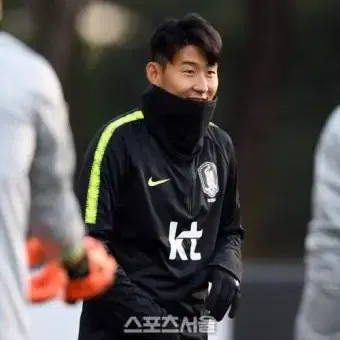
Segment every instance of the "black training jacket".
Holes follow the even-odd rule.
[[[197,150],[191,157],[180,157],[163,142],[168,139],[150,117],[149,106],[145,105],[141,110],[135,110],[117,117],[102,127],[90,144],[81,173],[78,192],[84,216],[90,235],[102,240],[120,265],[115,287],[105,295],[106,302],[112,300],[112,315],[121,306],[125,305],[121,313],[127,317],[134,311],[143,315],[169,313],[192,313],[195,309],[195,293],[206,289],[210,267],[219,266],[233,273],[236,278],[241,278],[242,268],[240,247],[243,233],[240,221],[240,209],[237,185],[237,170],[233,146],[229,135],[214,124],[209,124]],[[101,307],[92,314],[99,315],[102,311]],[[106,313],[111,305],[105,302]]]

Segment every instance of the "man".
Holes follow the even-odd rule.
[[[72,301],[82,298],[91,297],[100,293],[113,281],[114,268],[112,260],[104,259],[101,263],[93,254],[94,247],[99,251],[103,246],[83,241],[85,231],[78,204],[72,189],[72,178],[74,166],[74,153],[68,117],[60,84],[50,65],[41,57],[11,35],[0,31],[0,176],[0,340],[28,340],[29,334],[27,300],[29,279],[26,252],[26,239],[28,235],[38,238],[42,254],[41,261],[58,260],[61,267],[68,275],[68,283],[61,287],[64,298]],[[100,287],[93,282],[93,278],[98,278],[99,272],[105,272]],[[75,287],[83,289],[87,285],[88,290],[82,290],[82,295],[75,291]],[[110,280],[106,274],[111,274]],[[0,15],[2,11],[0,2]]]
[[[203,320],[208,314],[220,321],[231,306],[230,317],[234,317],[239,298],[242,267],[240,246],[244,231],[241,226],[236,163],[232,142],[228,134],[210,122],[215,109],[218,84],[218,62],[222,47],[221,35],[206,21],[196,14],[190,14],[179,20],[173,19],[165,20],[156,30],[151,39],[152,60],[146,65],[146,75],[151,87],[143,95],[141,108],[119,116],[108,123],[99,131],[89,147],[80,179],[79,194],[84,216],[90,235],[102,241],[116,258],[119,265],[117,274],[116,285],[100,298],[84,303],[80,323],[79,340],[144,338],[149,339],[184,339],[188,338],[205,339],[207,330],[199,329],[196,323]],[[208,300],[208,281],[213,282]]]
[[[303,294],[296,321],[295,334],[295,340],[335,340],[340,339],[340,153],[340,105],[331,114],[320,136],[316,151],[314,170],[314,181],[312,195],[312,219],[309,226],[305,243],[306,251],[305,260],[306,268]]]

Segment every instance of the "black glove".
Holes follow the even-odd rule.
[[[217,268],[215,267],[212,272],[211,279],[212,286],[210,292],[206,302],[206,308],[210,311],[210,315],[216,319],[217,321],[221,321],[229,308],[230,306],[230,310],[228,315],[230,318],[234,318],[236,314],[238,308],[239,302],[241,296],[240,291],[240,283],[231,273],[224,269],[219,267]]]

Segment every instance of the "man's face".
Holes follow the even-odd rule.
[[[190,45],[183,48],[176,53],[172,62],[167,63],[165,67],[163,67],[157,63],[152,62],[147,65],[147,75],[150,82],[175,95],[185,98],[204,100],[213,100],[216,95],[218,87],[218,64],[209,66],[205,57],[199,48]]]

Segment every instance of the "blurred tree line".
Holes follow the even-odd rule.
[[[219,102],[215,122],[229,132],[233,138],[239,163],[241,200],[243,208],[243,220],[247,233],[245,243],[245,254],[246,258],[300,259],[303,254],[303,240],[310,213],[310,195],[314,147],[323,124],[331,110],[338,104],[340,85],[340,45],[336,42],[340,32],[340,2],[333,0],[318,1],[314,0],[219,0],[153,1],[125,0],[117,3],[134,15],[124,41],[103,47],[93,46],[80,38],[76,28],[78,14],[94,0],[28,0],[33,21],[28,21],[21,8],[21,0],[5,0],[5,13],[4,28],[20,37],[49,59],[56,70],[62,82],[71,111],[71,120],[76,142],[79,166],[90,139],[99,127],[114,116],[139,105],[141,92],[147,87],[144,72],[149,55],[148,40],[154,28],[166,16],[181,16],[188,12],[198,12],[215,25],[224,37],[225,51],[221,64]],[[115,21],[111,25],[115,31]]]

